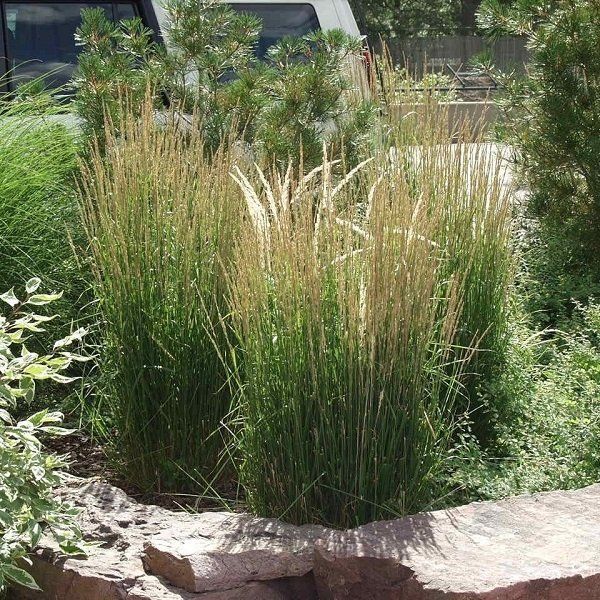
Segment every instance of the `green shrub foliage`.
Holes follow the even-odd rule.
[[[123,107],[135,111],[142,104],[148,87],[156,83],[160,69],[158,59],[160,50],[153,40],[153,32],[144,26],[140,18],[115,23],[109,20],[103,8],[91,8],[82,11],[82,23],[76,34],[76,42],[84,48],[79,57],[77,76],[74,83],[76,89],[75,106],[77,114],[81,117],[83,132],[88,139],[94,138],[102,149],[105,142],[104,125],[108,118],[114,125],[118,125]]]
[[[390,37],[401,39],[412,36],[419,37],[449,35],[456,33],[459,27],[459,20],[461,5],[467,6],[473,2],[454,0],[350,0],[354,13],[362,26],[365,27],[371,39],[376,42],[381,36],[384,40]]]
[[[367,142],[368,125],[374,115],[374,110],[353,87],[351,75],[352,64],[360,60],[362,42],[340,31],[316,32],[299,39],[287,38],[268,50],[265,61],[259,61],[254,53],[261,27],[260,20],[251,15],[236,12],[230,7],[216,0],[170,0],[165,7],[169,16],[168,51],[153,41],[151,33],[137,20],[115,24],[108,21],[100,8],[83,11],[83,23],[77,35],[84,48],[79,60],[79,77],[76,82],[78,110],[87,132],[94,133],[103,144],[103,125],[106,114],[114,120],[123,102],[135,110],[149,85],[154,90],[157,102],[163,100],[186,113],[197,113],[205,141],[213,148],[232,135],[249,144],[255,155],[286,166],[290,158],[308,165],[319,161],[323,142],[328,141],[352,156]]]
[[[23,300],[18,299],[12,289],[0,296],[3,305],[9,309],[0,315],[0,593],[12,582],[36,589],[36,583],[21,565],[30,549],[35,547],[44,531],[52,534],[65,554],[82,554],[81,535],[74,519],[77,512],[54,496],[54,490],[61,482],[61,470],[67,466],[64,458],[44,453],[39,437],[66,435],[70,432],[60,426],[64,416],[60,413],[43,410],[16,423],[11,414],[22,403],[31,403],[34,397],[36,381],[51,380],[62,384],[74,381],[63,373],[78,356],[67,351],[70,345],[81,339],[85,331],[79,330],[55,343],[51,353],[42,355],[29,351],[26,345],[28,335],[43,332],[43,325],[52,318],[36,314],[31,310],[59,299],[60,294],[42,294],[37,291],[41,280],[33,278],[26,283],[26,294]]]
[[[482,27],[492,35],[508,32],[527,36],[531,58],[527,78],[509,82],[509,93],[504,103],[509,119],[507,130],[508,139],[519,151],[520,166],[533,195],[529,203],[530,214],[539,219],[547,242],[555,245],[556,251],[541,259],[547,264],[552,284],[544,294],[553,296],[548,304],[534,307],[549,311],[551,320],[559,317],[572,295],[582,300],[582,280],[592,278],[584,284],[587,291],[597,291],[600,281],[600,108],[600,4],[594,0],[557,0],[541,3],[528,0],[518,0],[509,4],[495,0],[487,0],[478,18]],[[543,281],[544,276],[542,272],[534,275]]]
[[[526,315],[519,312],[512,321],[505,369],[486,384],[484,397],[493,403],[496,413],[497,440],[494,446],[482,451],[473,440],[465,439],[458,450],[456,471],[446,485],[452,490],[462,490],[462,495],[452,497],[452,503],[477,499],[494,499],[510,495],[581,487],[597,482],[600,465],[600,307],[592,302],[589,306],[576,308],[569,333],[559,332],[553,338],[532,328]]]

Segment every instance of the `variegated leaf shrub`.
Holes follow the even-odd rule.
[[[12,289],[0,296],[1,304],[7,310],[0,310],[0,594],[10,585],[14,583],[37,589],[37,583],[24,568],[29,551],[37,545],[43,533],[52,534],[65,554],[80,554],[84,552],[81,542],[81,534],[75,520],[78,511],[55,496],[55,490],[62,482],[63,470],[67,465],[65,458],[45,452],[40,438],[65,435],[72,432],[62,427],[63,414],[44,409],[25,419],[17,420],[14,414],[23,414],[22,404],[30,404],[34,398],[36,383],[45,379],[65,384],[74,381],[64,373],[73,362],[86,359],[68,351],[69,347],[81,340],[86,331],[80,329],[55,343],[51,351],[43,355],[29,350],[27,346],[28,339],[43,331],[43,325],[54,317],[36,314],[38,308],[59,299],[61,294],[43,294],[38,292],[41,282],[37,277],[27,281],[25,297],[20,300]]]

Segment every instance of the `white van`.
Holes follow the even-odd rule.
[[[78,1],[66,0],[0,0],[0,81],[8,81],[9,88],[14,88],[17,82],[50,73],[51,85],[58,86],[64,84],[71,78],[77,61],[78,48],[74,41],[74,33],[80,22],[81,9],[92,7],[102,7],[110,18],[116,21],[137,16],[161,38],[166,29],[166,16],[159,2],[155,0]],[[359,29],[347,0],[308,0],[301,2],[290,0],[260,0],[252,2],[229,0],[229,4],[236,10],[255,14],[262,19],[264,26],[257,50],[257,55],[262,57],[268,47],[286,35],[301,36],[318,29],[328,30],[339,28],[352,35],[359,36]]]

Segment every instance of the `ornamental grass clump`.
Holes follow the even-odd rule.
[[[119,136],[107,125],[105,153],[93,150],[89,166],[84,169],[82,191],[84,216],[93,255],[97,292],[103,316],[103,350],[104,392],[117,431],[116,444],[127,478],[144,489],[179,491],[194,487],[193,480],[212,482],[220,473],[219,459],[224,443],[219,427],[231,405],[224,369],[210,334],[223,310],[226,279],[223,274],[232,250],[239,202],[236,186],[229,176],[231,156],[223,149],[208,157],[197,127],[179,123],[174,115],[167,115],[160,124],[148,103],[139,118],[128,115],[118,126]]]
[[[503,363],[508,340],[509,300],[515,265],[512,249],[512,212],[510,200],[510,181],[507,172],[507,163],[501,149],[487,144],[424,144],[418,151],[418,165],[412,175],[413,185],[417,188],[426,185],[431,210],[435,211],[438,222],[436,240],[445,250],[445,259],[441,272],[445,278],[460,272],[463,300],[454,343],[460,346],[472,346],[474,341],[477,349],[463,378],[465,388],[456,409],[467,412],[474,432],[484,445],[494,436],[493,417],[504,409],[494,404],[499,400],[482,395],[481,387]]]
[[[303,178],[257,173],[256,181],[237,170],[234,175],[245,195],[249,217],[238,244],[236,267],[231,277],[234,326],[242,358],[238,372],[239,394],[238,468],[251,508],[259,513],[277,516],[296,523],[313,522],[346,527],[421,510],[435,501],[436,483],[444,467],[448,446],[459,420],[457,410],[470,360],[489,327],[486,318],[504,299],[474,294],[476,274],[484,276],[488,257],[479,256],[484,244],[471,241],[497,234],[506,242],[507,217],[506,200],[498,183],[499,166],[491,157],[476,153],[468,157],[468,148],[462,145],[453,148],[446,144],[383,153],[337,182],[332,175],[335,165],[326,159],[321,167]],[[473,331],[475,312],[482,320]]]
[[[83,281],[70,245],[70,240],[79,241],[80,227],[73,185],[77,150],[76,135],[61,123],[57,114],[60,110],[48,94],[33,93],[15,97],[0,93],[0,289],[7,289],[13,285],[23,285],[36,274],[43,273],[47,284],[65,292],[64,300],[58,302],[58,309],[64,317],[76,319],[78,315],[73,306],[86,285]],[[0,87],[5,82],[0,77]]]
[[[376,90],[382,107],[382,145],[407,169],[407,177],[415,190],[426,189],[431,209],[438,214],[438,232],[436,241],[446,248],[445,270],[449,275],[459,269],[464,278],[464,299],[457,339],[457,344],[468,346],[477,338],[478,351],[469,367],[464,398],[459,404],[459,409],[469,411],[474,433],[486,445],[494,435],[491,419],[505,408],[496,404],[501,400],[488,397],[481,391],[481,383],[493,376],[503,361],[508,342],[508,299],[514,276],[515,263],[512,248],[512,206],[509,201],[512,185],[509,148],[488,142],[485,118],[473,119],[453,115],[447,103],[440,102],[433,88],[412,100],[401,92],[402,79],[394,69],[389,54],[377,58]]]

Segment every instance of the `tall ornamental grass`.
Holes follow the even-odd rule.
[[[450,274],[459,266],[464,278],[464,299],[457,339],[458,345],[469,345],[476,338],[478,348],[464,381],[466,388],[457,408],[469,411],[474,433],[485,446],[494,436],[492,418],[504,410],[500,399],[487,397],[481,385],[497,374],[499,366],[503,364],[508,342],[508,297],[514,276],[514,262],[511,250],[511,205],[508,201],[512,185],[509,164],[510,149],[487,141],[489,128],[484,119],[472,120],[466,117],[459,120],[436,90],[425,79],[415,85],[415,81],[407,81],[405,72],[396,70],[390,55],[384,48],[383,54],[374,61],[373,91],[378,97],[382,111],[380,144],[408,168],[411,184],[416,190],[425,185],[429,187],[432,206],[439,213],[438,242],[447,249],[446,269]]]
[[[492,416],[504,408],[494,405],[494,399],[485,398],[480,389],[503,363],[508,340],[509,296],[514,274],[514,262],[511,247],[512,229],[511,224],[510,179],[502,149],[485,143],[425,144],[418,149],[411,176],[414,188],[419,189],[425,180],[431,207],[438,219],[436,242],[446,250],[442,273],[445,278],[460,273],[463,286],[463,300],[454,344],[462,346],[476,345],[477,349],[463,378],[464,392],[457,406],[457,410],[468,412],[473,431],[484,445],[493,437]]]
[[[80,228],[73,184],[76,165],[76,141],[73,132],[61,124],[57,109],[48,96],[38,94],[14,99],[0,93],[0,289],[4,290],[24,284],[32,277],[41,275],[49,289],[64,290],[66,299],[74,303],[84,285],[80,279],[77,264],[69,242],[79,236]],[[62,301],[57,310],[74,319],[75,310]]]
[[[147,105],[139,118],[125,117],[116,136],[107,125],[105,154],[92,150],[89,166],[84,170],[82,191],[84,216],[93,255],[97,292],[103,314],[105,395],[116,429],[116,445],[128,479],[144,489],[182,491],[193,487],[192,481],[212,483],[221,471],[219,460],[224,444],[221,423],[231,406],[224,368],[214,344],[215,325],[222,314],[226,281],[223,271],[229,260],[234,240],[237,190],[230,176],[230,157],[225,150],[207,158],[197,127],[180,126],[172,114],[161,124]]]
[[[435,500],[449,445],[459,420],[474,355],[484,351],[504,305],[510,260],[508,199],[501,186],[501,163],[496,155],[465,144],[429,144],[392,148],[338,182],[333,179],[331,161],[295,183],[291,176],[257,174],[256,180],[238,171],[234,174],[247,200],[248,219],[237,247],[236,268],[231,277],[234,326],[240,350],[238,457],[239,472],[251,508],[260,514],[275,515],[296,523],[315,522],[344,527],[422,510]]]

